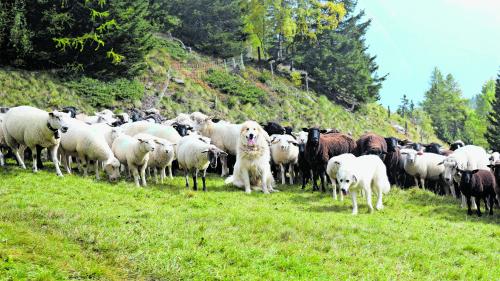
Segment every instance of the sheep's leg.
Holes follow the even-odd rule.
[[[32,165],[32,169],[34,173],[38,172],[37,161],[37,151],[36,147],[30,147],[30,149],[32,152],[32,161],[33,161]]]
[[[166,178],[165,169],[167,167],[161,167],[159,171],[160,173],[160,183],[163,184],[164,182],[165,176]]]
[[[206,184],[206,168],[203,172],[202,179],[203,191],[207,192],[205,191],[207,191]]]
[[[147,175],[150,179],[151,177],[151,168],[149,167],[147,167]]]
[[[153,173],[155,182],[155,184],[158,184],[158,171],[156,167],[153,167],[155,168],[151,168],[153,169]],[[160,174],[160,179],[162,182],[161,176]]]
[[[330,177],[330,181],[331,181],[332,185],[333,193],[332,191],[333,199],[336,200],[337,200],[337,188],[336,181]]]
[[[424,179],[421,175],[420,177],[420,181],[422,189],[425,190],[426,189],[425,186],[425,177]]]
[[[62,152],[62,156],[63,164],[68,174],[71,174],[70,160],[69,162],[70,157],[69,154],[63,153]]]
[[[99,164],[100,164],[98,160],[97,161],[96,159],[94,164],[95,170],[96,180],[100,180],[99,169]]]
[[[134,180],[136,186],[139,187],[140,187],[139,178],[140,178],[139,174],[138,167],[134,165],[129,165],[129,169],[131,170]]]
[[[415,185],[418,189],[419,185],[419,181],[417,177],[415,175],[414,178]]]
[[[493,194],[489,196],[489,215],[493,215],[493,211],[495,198],[495,194]]]
[[[468,215],[472,215],[471,204],[471,198],[472,197],[468,196],[466,198],[466,201],[468,209],[467,213]],[[463,198],[466,196],[462,195],[463,197],[461,198]]]
[[[188,170],[186,169],[184,169],[184,173],[186,185],[186,188],[189,188],[188,175]]]
[[[366,200],[368,207],[368,209],[369,213],[373,213],[372,198],[372,191],[370,186],[366,187],[366,186],[362,188],[365,192]]]
[[[38,145],[35,148],[37,156],[37,162],[36,160],[37,166],[39,169],[43,169],[44,168],[43,163],[42,159],[41,161],[43,147],[42,147]]]
[[[222,169],[221,177],[223,177],[227,175],[228,173],[227,160],[227,156],[221,156],[220,159],[221,159]]]
[[[197,185],[197,181],[198,169],[195,169],[193,172],[193,176],[192,174],[193,180],[193,190],[197,191],[198,190]]]
[[[472,209],[476,209],[477,207],[475,197],[472,197],[471,201],[472,199]]]
[[[4,156],[1,150],[0,151],[0,166],[4,166],[5,165]]]
[[[279,166],[280,166],[281,174],[281,179],[282,185],[285,185],[286,184],[285,173],[284,165],[280,163]]]
[[[350,192],[352,200],[353,207],[352,212],[353,215],[357,215],[358,213],[357,196],[356,192],[352,191],[353,192]]]
[[[146,178],[146,173],[147,165],[146,163],[144,164],[140,167],[140,170],[141,182],[144,187],[148,186],[147,185]]]
[[[316,173],[312,170],[311,169],[311,174],[313,187],[313,191],[319,190],[318,186],[317,185],[318,174]]]
[[[295,174],[294,167],[292,163],[290,163],[289,166],[289,174],[290,184],[292,185],[294,184],[294,180]]]
[[[63,175],[60,169],[59,165],[59,161],[57,155],[57,153],[59,145],[54,145],[54,146],[47,148],[50,152],[50,155],[52,159],[53,163],[55,167],[57,176],[63,177]]]
[[[322,192],[326,192],[326,185],[325,187],[326,181],[326,174],[324,170],[322,170],[321,172],[320,170],[320,175],[321,189]]]
[[[172,169],[172,165],[170,165],[168,166],[169,172],[169,178],[172,179],[173,179]]]
[[[83,171],[84,178],[85,177],[88,175],[88,162],[85,156],[81,155],[79,157]]]
[[[22,169],[26,169],[25,163],[24,162],[20,155],[19,149],[15,148],[13,148],[12,151],[15,156],[17,161],[21,167]]]
[[[305,187],[307,183],[307,179],[306,172],[302,171],[301,170],[302,178],[302,189],[305,189]]]
[[[482,214],[480,210],[480,199],[479,197],[475,197],[474,199],[476,203],[477,209],[477,214],[480,218],[482,215]]]

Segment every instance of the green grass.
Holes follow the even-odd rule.
[[[111,184],[77,176],[56,177],[52,171],[35,174],[11,166],[0,170],[0,280],[66,280],[70,279],[99,280],[368,280],[500,280],[500,217],[497,212],[493,217],[468,217],[455,200],[416,189],[405,191],[395,188],[384,198],[385,210],[366,215],[366,205],[361,203],[359,216],[352,216],[350,199],[339,203],[326,194],[303,191],[297,186],[278,187],[282,192],[269,195],[258,193],[246,195],[243,191],[224,185],[222,179],[215,177],[208,178],[208,192],[187,191],[180,176],[162,186],[156,185],[146,188],[137,188],[126,182]]]

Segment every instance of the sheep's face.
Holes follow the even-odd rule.
[[[398,139],[393,137],[388,137],[390,138],[385,138],[387,144],[387,148],[388,152],[395,152],[398,147]]]
[[[460,184],[463,185],[467,186],[471,184],[472,179],[473,171],[463,171],[459,170],[458,173],[459,174],[461,174]]]
[[[458,181],[460,181],[460,174],[458,174],[458,166],[457,162],[453,159],[447,159],[441,163],[445,166],[444,175],[444,179],[447,184],[450,185],[452,184],[454,179]]]
[[[357,182],[357,179],[355,175],[350,171],[346,169],[339,168],[338,172],[337,173],[337,180],[339,183],[341,191],[345,193],[349,192],[350,187]]]
[[[320,139],[320,135],[321,133],[319,128],[310,128],[308,131],[308,137],[307,142],[309,142],[315,146],[319,144]]]
[[[171,126],[173,126],[179,134],[180,136],[184,136],[188,135],[188,132],[193,129],[192,127],[188,125],[178,124],[179,123],[175,123]]]
[[[271,142],[272,145],[279,145],[279,148],[283,151],[288,151],[292,145],[298,145],[297,141],[289,139],[280,135],[281,136],[274,136]]]
[[[61,112],[55,111],[49,113],[48,123],[51,128],[55,130],[61,130],[63,133],[67,132],[68,128],[66,124],[63,119],[63,118],[65,114]]]
[[[122,134],[122,128],[118,127],[113,127],[111,130],[111,139],[114,140],[119,136]]]
[[[139,147],[141,151],[146,152],[153,152],[155,149],[155,145],[153,141],[149,139],[144,139],[140,138],[142,139],[138,139],[139,143]]]
[[[264,131],[261,126],[257,123],[252,121],[246,121],[242,126],[240,133],[242,137],[242,141],[244,141],[244,144],[249,147],[253,147],[257,146],[259,139],[260,138],[264,137],[262,136]]]
[[[408,164],[413,164],[415,163],[418,156],[419,155],[418,152],[414,151],[410,151],[406,153],[406,160]]]
[[[120,176],[120,163],[117,158],[112,158],[105,163],[104,168],[105,171],[108,176],[108,180],[111,182],[114,182],[118,180]]]
[[[220,157],[226,157],[227,155],[227,153],[214,146],[211,146],[210,148],[202,152],[203,153],[207,153],[207,156],[210,163],[210,167],[215,168],[217,167],[217,159]]]

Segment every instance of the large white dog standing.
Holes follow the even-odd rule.
[[[376,193],[378,197],[376,206],[377,210],[383,209],[382,194],[384,193],[388,193],[390,189],[390,184],[386,172],[386,167],[380,158],[375,155],[364,155],[348,161],[343,161],[340,166],[337,173],[337,180],[339,181],[341,190],[345,193],[349,191],[352,197],[353,207],[352,214],[358,214],[357,197],[357,192],[363,190],[365,194],[369,211],[373,213],[372,198],[371,200],[372,191]]]
[[[237,147],[237,159],[234,168],[233,175],[226,179],[226,184],[231,183],[239,187],[244,187],[246,193],[251,193],[251,186],[257,186],[261,184],[263,193],[267,193],[275,191],[273,188],[274,180],[271,172],[270,161],[270,150],[269,146],[270,140],[268,135],[259,124],[253,121],[248,121],[243,123],[240,130],[239,141]]]

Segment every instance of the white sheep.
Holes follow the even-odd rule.
[[[70,120],[67,120],[68,128],[67,132],[61,135],[61,139],[60,150],[64,160],[67,172],[71,174],[71,170],[69,166],[69,156],[77,156],[83,168],[84,175],[87,176],[87,165],[90,161],[94,161],[96,179],[99,179],[99,162],[103,163],[104,170],[108,176],[109,181],[116,181],[119,177],[120,162],[114,155],[104,136],[98,132],[97,132],[89,125],[81,121],[74,119]]]
[[[178,143],[181,137],[177,131],[171,126],[148,122],[149,121],[137,121],[139,122],[128,123],[121,126],[123,133],[127,135],[132,136],[142,133],[148,134],[160,138],[164,139],[172,143]]]
[[[206,143],[205,140],[194,136],[188,136],[183,138],[182,138],[177,147],[177,158],[179,163],[179,167],[184,170],[186,183],[186,187],[189,187],[188,174],[191,170],[193,178],[193,189],[197,191],[197,177],[199,171],[203,171],[202,180],[203,190],[206,191],[206,185],[205,181],[206,177],[206,169],[210,166],[214,168],[217,166],[217,158],[226,153],[218,148],[214,145]]]
[[[332,184],[333,190],[333,197],[336,201],[337,199],[337,173],[339,168],[345,160],[346,161],[351,161],[356,158],[353,154],[349,153],[345,153],[331,158],[330,159],[327,165],[326,173],[330,178]],[[340,199],[342,202],[343,200],[343,193],[339,191]]]
[[[498,152],[495,152],[491,153],[491,154],[489,158],[490,162],[490,165],[494,165],[498,162],[500,161],[500,153]],[[1,142],[1,138],[0,140]]]
[[[146,139],[137,139],[133,137],[123,134],[121,134],[115,138],[112,146],[112,150],[116,157],[122,165],[127,165],[128,169],[133,172],[132,173],[136,186],[140,186],[139,183],[139,175],[143,186],[147,185],[146,181],[145,172],[149,158],[150,152],[154,151],[154,145],[153,141]]]
[[[229,154],[236,155],[240,132],[241,128],[241,124],[234,124],[226,122],[219,122],[215,123],[207,116],[206,118],[199,120],[197,118],[194,128],[202,135],[207,137],[211,139],[212,143],[220,149],[224,151]],[[227,157],[223,156],[221,158],[222,168],[222,172],[221,176],[229,175],[229,169],[227,165]]]
[[[111,124],[117,121],[117,120],[118,119],[114,118],[114,113],[111,111],[107,109],[104,110],[96,113],[94,116],[90,116],[83,113],[79,114],[76,115],[75,118],[88,124],[104,123]]]
[[[3,119],[5,114],[1,113],[0,114],[0,166],[4,166],[5,165],[4,156],[2,152],[2,148],[7,145],[5,141],[4,135],[2,127]]]
[[[459,168],[461,170],[472,171],[478,169],[489,170],[490,161],[486,152],[484,148],[478,146],[472,145],[466,145],[457,149],[450,155],[443,160],[440,164],[444,165],[444,177],[445,181],[452,191],[452,193],[455,193],[454,186],[454,182],[459,183],[461,176],[458,172]],[[462,201],[461,208],[465,207],[466,201],[465,197],[462,193]],[[475,204],[475,200],[472,200],[473,204],[473,208],[476,208]]]
[[[168,166],[169,170],[169,175],[170,179],[173,179],[172,172],[172,163],[175,158],[175,149],[176,144],[172,144],[172,143],[168,141],[148,134],[141,133],[134,136],[134,138],[141,139],[149,139],[153,141],[155,145],[154,151],[149,154],[148,164],[148,169],[153,169],[155,181],[155,183],[158,183],[157,176],[157,171],[159,168],[160,174],[160,182],[163,183],[166,176],[165,170]]]
[[[23,160],[19,154],[19,150],[21,146],[30,148],[33,156],[33,171],[37,173],[37,154],[36,146],[38,145],[42,147],[49,148],[50,153],[58,176],[62,176],[57,157],[57,151],[60,140],[60,134],[59,130],[66,132],[67,128],[63,120],[63,114],[57,111],[48,112],[29,106],[18,106],[10,109],[5,115],[2,124],[3,131],[6,143],[12,150],[21,167],[25,169],[26,167]]]
[[[353,203],[353,208],[352,212],[354,215],[358,213],[357,198],[357,192],[363,190],[365,194],[369,211],[373,213],[372,201],[371,197],[372,191],[376,193],[378,197],[376,207],[377,211],[383,209],[382,194],[390,192],[390,184],[386,172],[386,167],[380,158],[375,155],[365,155],[343,162],[340,166],[337,173],[337,179],[343,192],[350,192]]]
[[[415,177],[414,178],[416,186],[420,186],[425,190],[425,180],[431,180],[435,181],[440,179],[444,173],[444,166],[438,164],[447,157],[433,153],[418,152],[412,149],[405,149],[400,152],[404,162],[404,169],[408,175]]]
[[[274,164],[279,165],[281,173],[282,184],[286,184],[285,175],[285,169],[284,165],[288,165],[289,176],[290,184],[294,185],[293,184],[294,172],[294,167],[298,162],[298,158],[299,152],[298,143],[293,136],[289,135],[271,135],[271,146],[270,146],[272,161],[273,159]]]

